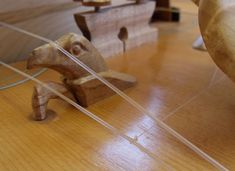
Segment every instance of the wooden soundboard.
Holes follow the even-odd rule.
[[[24,171],[39,170],[140,170],[169,170],[169,166],[177,170],[216,170],[214,167],[167,133],[146,116],[132,108],[118,96],[113,96],[87,108],[103,119],[132,137],[138,136],[138,142],[157,156],[160,160],[153,160],[124,139],[114,136],[106,129],[74,108],[62,101],[57,100],[50,103],[48,108],[55,109],[56,115],[53,111],[47,120],[42,122],[33,121],[31,117],[31,95],[34,82],[28,82],[0,92],[0,170]],[[192,22],[197,20],[196,12],[189,14],[183,14],[183,20],[181,24],[170,23],[166,24],[158,24],[161,34],[158,42],[144,45],[139,48],[129,50],[126,54],[117,56],[106,60],[112,69],[130,74],[136,77],[139,83],[136,87],[130,89],[125,92],[166,123],[207,153],[223,164],[231,170],[235,170],[235,126],[234,108],[235,94],[235,86],[216,66],[207,53],[193,50],[190,45],[199,34],[198,26]],[[60,78],[54,71],[48,71],[37,77],[41,80],[47,80],[52,78],[56,81]],[[181,1],[177,4],[183,11],[186,6],[196,11],[196,7],[188,2]],[[0,72],[7,75],[9,71],[1,67]],[[17,63],[18,67],[23,63]]]

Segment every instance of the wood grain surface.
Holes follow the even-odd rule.
[[[120,170],[132,171],[191,170],[217,170],[214,167],[159,127],[154,121],[130,106],[118,96],[113,96],[93,105],[88,109],[129,136],[136,137],[139,143],[154,154],[158,159],[153,159],[122,138],[114,136],[105,128],[64,102],[57,100],[50,102],[49,108],[54,110],[57,114],[51,111],[50,117],[45,122],[36,122],[31,119],[31,96],[34,83],[28,82],[16,87],[0,91],[0,170],[22,171],[41,170],[68,170],[72,171],[109,170],[115,171]],[[149,44],[130,50],[124,54],[106,60],[111,69],[127,73],[137,77],[138,85],[125,92],[166,123],[225,166],[231,170],[235,170],[235,119],[234,115],[235,85],[219,70],[206,52],[200,52],[192,49],[191,44],[199,34],[197,21],[196,6],[188,1],[179,0],[172,2],[183,10],[181,23],[159,23],[160,33],[160,40],[156,43]],[[41,80],[59,80],[59,75],[52,71],[48,71],[37,78]],[[1,68],[1,75],[10,71]]]

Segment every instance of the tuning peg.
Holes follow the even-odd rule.
[[[89,6],[94,7],[96,12],[98,12],[100,9],[100,7],[105,6],[111,5],[111,0],[83,0],[82,3],[84,6]]]

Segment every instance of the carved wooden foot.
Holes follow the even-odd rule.
[[[47,105],[50,99],[55,99],[59,98],[59,97],[49,90],[41,85],[36,85],[34,88],[34,90],[32,98],[32,105],[34,117],[34,119],[40,121],[46,119],[47,115]],[[73,99],[74,101],[72,93],[68,91],[68,89],[62,84],[57,83],[53,82],[47,82],[46,85],[47,86],[51,88],[56,90],[66,96]]]

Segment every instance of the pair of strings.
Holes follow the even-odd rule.
[[[198,92],[193,96],[187,100],[182,104],[176,108],[163,118],[162,117],[162,121],[165,121],[166,120],[173,115],[178,111],[190,103],[194,100],[198,98],[199,96],[208,91],[208,89],[220,82],[224,77],[223,77],[214,83],[213,82],[215,81],[216,75],[218,71],[219,70],[217,66],[215,66],[215,69],[210,80],[209,81],[208,85],[202,90]]]
[[[159,119],[154,117],[154,114],[148,111],[138,103],[123,92],[103,78],[104,77],[100,77],[97,73],[82,62],[74,56],[64,49],[57,43],[44,37],[35,34],[11,25],[1,22],[0,21],[0,25],[1,25],[12,30],[19,32],[46,42],[49,43],[56,48],[73,61],[92,75],[97,79],[103,83],[120,96],[135,108],[139,110],[141,112],[146,115],[154,121],[162,128],[188,147],[207,161],[220,170],[222,170],[227,171],[228,169],[213,158],[196,146],[180,134]],[[88,111],[89,113],[87,114],[92,114],[97,120],[95,121],[101,121],[98,123],[103,123],[102,125],[111,130],[114,132],[118,133],[117,130],[110,125],[109,126],[101,120],[95,115]],[[126,137],[121,134],[123,138],[127,139],[128,141],[136,144],[138,142],[128,139],[131,137]],[[79,111],[80,110],[86,114],[84,109],[80,107]],[[76,103],[72,101],[72,102],[73,107]],[[10,69],[14,69],[9,67],[8,67]],[[3,62],[0,63],[4,64]],[[68,98],[66,101],[69,100]],[[151,156],[151,154],[148,155]],[[144,149],[146,150],[143,146]]]
[[[98,117],[94,114],[81,106],[77,103],[72,100],[56,90],[50,87],[38,79],[35,78],[35,77],[28,74],[7,64],[2,61],[0,61],[0,64],[9,69],[25,77],[29,80],[31,80],[41,85],[45,88],[53,93],[76,108],[106,128],[113,133],[113,134],[121,137],[128,141],[129,143],[134,145],[141,151],[146,154],[151,158],[155,160],[159,161],[169,170],[174,170],[173,168],[164,162],[154,154],[148,150],[143,146],[137,142],[139,140],[135,137],[136,138],[132,138],[122,133],[116,128],[111,125],[100,118]]]
[[[20,80],[11,84],[7,84],[2,86],[0,86],[0,90],[8,89],[9,88],[14,87],[21,84],[26,82],[30,80],[29,78],[25,78],[25,79]],[[48,69],[43,68],[45,69],[42,69],[38,72],[32,74],[33,77],[37,77],[38,76],[47,70]],[[5,80],[7,79],[3,80],[3,81],[7,81]],[[27,71],[26,69],[25,72]]]

